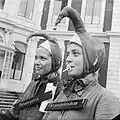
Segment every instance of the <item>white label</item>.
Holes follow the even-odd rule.
[[[52,83],[48,83],[46,87],[45,93],[46,92],[53,90],[52,91],[52,98],[42,102],[40,106],[39,111],[44,112],[46,112],[45,109],[48,103],[50,103],[54,100],[53,99],[55,93],[56,87],[52,85],[54,84]]]

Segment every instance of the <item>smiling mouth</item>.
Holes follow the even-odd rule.
[[[35,70],[40,70],[43,69],[39,67],[35,67]]]

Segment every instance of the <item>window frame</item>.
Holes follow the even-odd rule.
[[[9,79],[19,80],[19,82],[22,78],[23,69],[25,60],[25,53],[20,53],[22,52],[15,51],[15,55],[14,53],[12,64],[11,66],[11,70],[12,72],[12,67],[14,63],[15,65],[13,69],[13,75],[9,77],[11,78]],[[19,54],[23,55],[23,62],[19,64],[23,65],[22,66],[20,72],[21,70],[20,77],[19,78],[15,78],[16,72],[17,72],[16,69],[17,71],[16,67],[17,63],[16,65],[17,62],[13,62],[15,61],[14,57],[15,57]],[[16,54],[17,54],[17,55],[16,56]]]
[[[54,21],[53,23],[51,22],[53,14],[54,8],[54,4],[55,0],[51,0],[50,2],[50,6],[49,11],[50,11],[48,15],[48,19],[49,18],[47,22],[47,25],[46,30],[53,30],[55,29],[53,28],[57,28],[55,30],[57,31],[68,31],[69,24],[69,20],[66,16],[66,18],[63,19],[65,19],[65,23],[64,24],[62,23],[59,24],[55,27],[54,25]],[[106,4],[106,0],[102,0],[101,6],[100,19],[100,23],[98,24],[85,24],[85,26],[88,32],[98,32],[98,33],[103,31],[104,23],[105,8]],[[84,20],[86,3],[87,0],[82,0],[81,13],[81,17],[84,22]],[[71,6],[72,2],[72,0],[68,0],[67,6]]]
[[[104,16],[105,12],[106,0],[102,0],[101,6],[100,19],[99,21],[101,22],[98,24],[86,24],[85,22],[85,24],[87,31],[92,32],[102,32],[103,31],[104,23]],[[86,1],[88,0],[83,0],[82,4],[81,13],[81,17],[84,22],[85,20],[85,16],[86,12],[85,14],[86,10]]]
[[[26,18],[26,19],[29,19],[32,20],[33,17],[33,14],[34,14],[35,2],[36,0],[33,0],[33,2],[34,3],[32,7],[32,10],[31,10],[31,15],[29,15],[29,17],[27,16],[27,10],[29,5],[28,3],[31,2],[30,0],[26,0],[26,2],[25,2],[25,9],[24,9],[24,13],[21,13],[21,11],[20,10],[21,8],[20,9],[21,5],[20,5],[21,4],[21,0],[19,1],[19,5],[18,5],[19,7],[18,7],[18,11],[17,14],[19,16]],[[29,14],[30,14],[30,13]]]
[[[5,55],[4,59],[2,72],[1,77],[2,80],[8,80],[10,75],[12,62],[13,58],[13,52],[6,50],[5,51]]]
[[[68,20],[68,18],[64,18],[64,23],[62,23],[62,22],[55,27],[54,25],[55,23],[55,21],[52,21],[52,20],[54,16],[53,17],[54,9],[55,0],[51,0],[50,3],[49,11],[50,11],[48,15],[48,19],[49,18],[47,22],[47,25],[46,30],[54,30],[54,28],[56,28],[56,30],[63,31],[68,31],[69,18]],[[72,0],[68,0],[67,2],[67,6],[71,6],[71,4]],[[61,4],[61,8],[62,6],[64,4]],[[62,1],[63,0],[61,0],[61,1]],[[57,18],[57,15],[56,16]]]

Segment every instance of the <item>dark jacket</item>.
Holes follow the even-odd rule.
[[[36,103],[38,104],[29,105],[30,102],[29,101],[32,101],[33,104],[33,102],[37,96],[42,100],[44,99],[45,91],[46,86],[48,82],[44,82],[43,78],[42,80],[35,80],[31,81],[26,90],[21,97],[13,107],[13,108],[10,109],[4,112],[1,112],[0,115],[0,120],[41,120],[44,114],[44,113],[39,111],[39,110],[41,103],[42,102]],[[53,81],[57,81],[53,83],[56,87],[57,86],[54,98],[54,100],[62,89],[62,84],[59,78],[60,77],[56,77],[51,80]],[[47,94],[46,97],[46,99],[50,97],[50,94]],[[25,103],[25,101],[28,101],[28,102]],[[27,105],[27,107],[23,106],[26,105]]]

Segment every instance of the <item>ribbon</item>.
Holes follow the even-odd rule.
[[[85,84],[83,79],[82,79],[76,78],[78,79],[70,79],[72,80],[68,83],[63,91],[67,98],[68,97],[69,97],[71,93],[77,92],[83,90],[86,86],[88,84]]]

